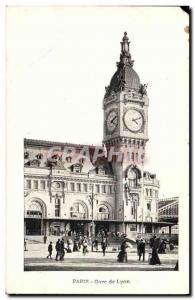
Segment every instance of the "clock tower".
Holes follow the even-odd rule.
[[[148,139],[148,109],[149,101],[146,90],[147,85],[140,83],[140,78],[133,68],[134,61],[131,58],[129,47],[130,43],[126,32],[125,31],[121,44],[121,49],[120,60],[117,64],[117,70],[111,79],[110,84],[106,89],[105,95],[103,100],[104,120],[104,137],[103,142],[107,150],[107,159],[111,162],[114,174],[117,182],[116,189],[115,218],[125,223],[125,219],[129,219],[136,223],[136,227],[141,214],[143,219],[143,204],[144,198],[143,191],[143,170],[145,151],[145,146]]]

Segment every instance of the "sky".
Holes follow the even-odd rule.
[[[156,173],[161,185],[160,196],[170,197],[175,196],[186,197],[188,182],[188,102],[189,92],[188,41],[189,37],[185,29],[188,24],[188,17],[179,7],[58,7],[44,7],[9,7],[7,13],[7,131],[13,134],[16,141],[25,137],[44,140],[91,144],[101,144],[103,137],[103,114],[102,105],[105,89],[116,69],[116,62],[119,61],[120,45],[124,31],[127,31],[130,41],[130,50],[134,64],[134,68],[143,83],[148,83],[149,109],[149,140],[147,144],[147,161],[144,169]]]

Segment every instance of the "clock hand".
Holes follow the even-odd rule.
[[[132,119],[132,121],[136,123],[138,126],[138,121],[137,123],[136,119]]]
[[[143,117],[139,117],[132,120],[135,120],[133,121],[141,119]]]
[[[117,116],[116,116],[109,122],[113,123]],[[116,124],[115,122],[114,124]]]
[[[115,125],[117,124],[116,118],[112,123]]]

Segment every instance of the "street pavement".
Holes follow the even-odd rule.
[[[66,253],[63,261],[56,261],[55,258],[56,250],[53,251],[52,259],[47,259],[48,251],[47,252],[48,245],[41,243],[34,243],[32,242],[27,245],[27,251],[24,251],[24,270],[27,271],[112,271],[116,270],[131,271],[167,271],[174,270],[175,265],[178,259],[178,253],[177,249],[170,253],[164,254],[159,254],[161,265],[149,265],[148,261],[149,249],[146,247],[145,261],[139,261],[138,258],[135,247],[128,250],[128,263],[121,263],[117,262],[118,251],[113,252],[111,247],[109,248],[104,257],[101,251],[95,252],[91,252],[91,247],[89,246],[89,251],[84,257],[82,251],[78,252]],[[55,248],[55,245],[52,246]]]

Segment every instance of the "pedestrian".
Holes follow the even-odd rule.
[[[97,252],[98,250],[98,243],[99,243],[97,238],[97,236],[93,242],[94,246],[96,250]]]
[[[47,236],[45,234],[43,238],[44,244],[46,244],[47,240]]]
[[[57,240],[55,248],[56,250],[56,256],[55,260],[57,261],[59,256],[60,259],[61,253],[61,243],[59,238],[58,241]]]
[[[69,237],[67,240],[67,253],[71,253],[73,251],[71,249],[72,241]]]
[[[77,240],[74,240],[73,251],[74,252],[78,252],[79,251],[78,242]]]
[[[137,254],[139,257],[139,253],[138,246],[140,242],[140,237],[138,235],[136,239],[137,250]]]
[[[118,255],[118,262],[127,262],[127,248],[130,246],[128,246],[126,238],[122,241],[121,248],[121,249]]]
[[[166,248],[166,243],[164,239],[163,238],[159,246],[158,253],[163,254],[167,253],[165,252]]]
[[[51,255],[52,256],[53,247],[52,246],[52,242],[50,242],[48,246],[48,253],[49,253],[47,257],[48,260],[49,256],[51,260],[52,259]]]
[[[24,251],[28,251],[27,248],[27,242],[25,238],[24,240]]]
[[[145,261],[145,241],[142,239],[141,239],[138,244],[138,251],[139,260],[140,262],[141,258],[143,254],[143,261]]]
[[[60,259],[61,261],[64,260],[65,251],[64,242],[64,238],[62,238],[60,242]]]
[[[160,242],[159,237],[158,239],[155,235],[154,237],[154,241],[153,244],[151,257],[149,261],[149,264],[152,265],[161,264],[158,254],[159,242]]]
[[[82,244],[82,239],[83,238],[79,237],[78,246],[78,251],[80,251]]]
[[[171,251],[174,250],[174,244],[170,242],[169,247]]]
[[[86,237],[84,237],[83,244],[83,255],[85,256],[88,251],[87,246],[88,248],[88,243]]]
[[[105,238],[103,238],[101,244],[103,255],[104,256],[105,256],[105,252],[108,245],[107,239]]]

